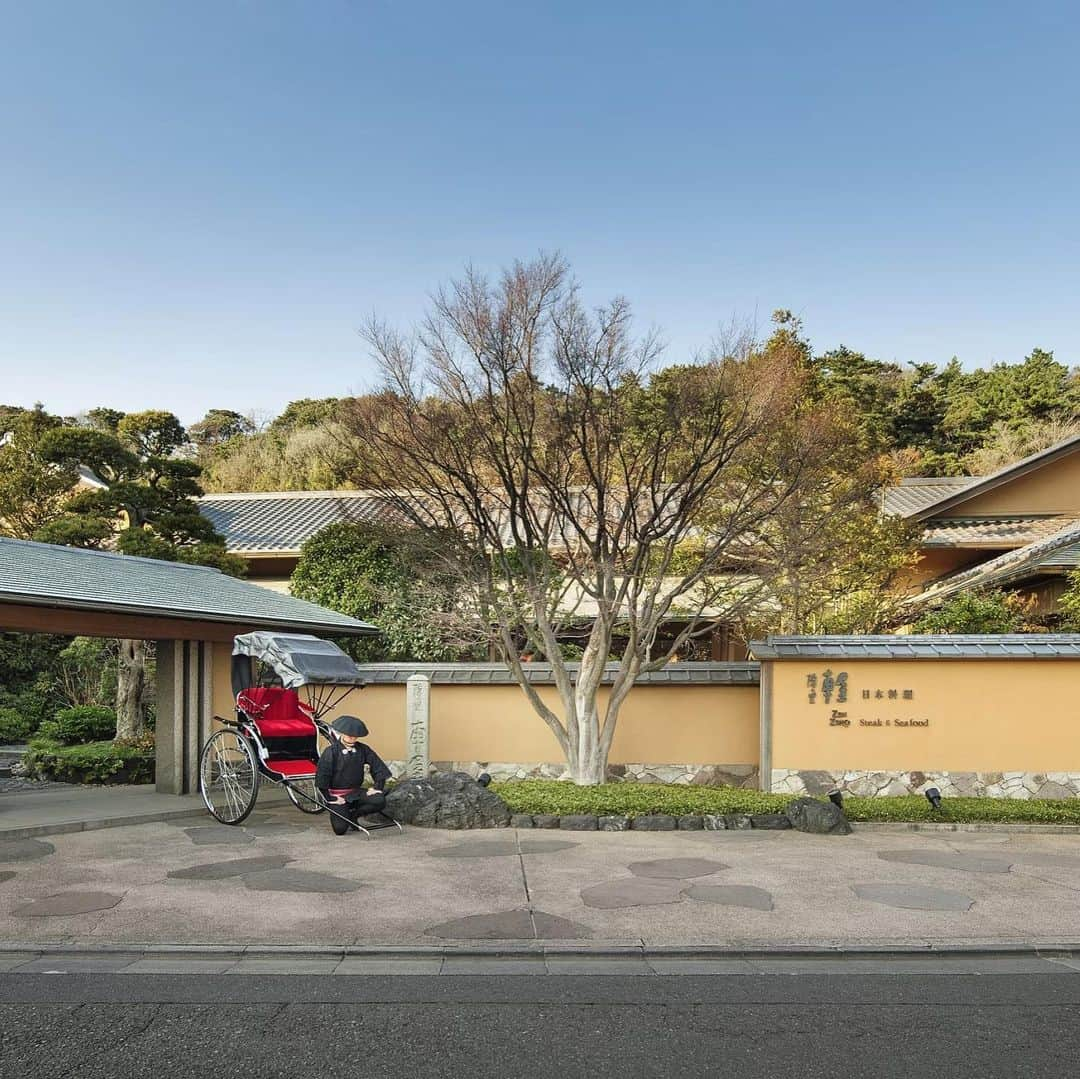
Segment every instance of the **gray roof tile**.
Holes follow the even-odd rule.
[[[803,660],[810,659],[847,660],[884,658],[901,659],[1012,658],[1080,658],[1080,634],[1060,634],[956,635],[837,636],[803,637],[770,636],[764,641],[750,642],[750,654],[757,660]]]
[[[327,525],[344,521],[368,523],[393,520],[393,511],[374,493],[362,491],[305,492],[244,494],[212,494],[201,497],[198,501],[200,511],[224,538],[229,551],[268,553],[298,551],[304,542]]]
[[[910,477],[902,480],[898,486],[885,488],[882,494],[882,508],[886,514],[902,516],[911,516],[940,500],[955,494],[967,486],[977,481],[978,477]]]
[[[1047,570],[1074,567],[1077,563],[1074,559],[1080,558],[1080,521],[1068,518],[1063,526],[1049,537],[1005,553],[971,568],[937,580],[907,602],[912,606],[931,605],[959,592],[980,588],[1012,585],[1041,575]]]
[[[938,518],[928,520],[919,544],[924,547],[984,546],[1020,546],[1034,542],[1058,532],[1071,519],[1054,516],[1003,516],[999,517],[955,518]]]
[[[342,635],[364,635],[376,632],[375,627],[336,612],[223,574],[211,568],[33,542],[0,538],[0,602],[70,607],[74,609],[142,614],[164,618],[179,618],[243,624],[258,627],[327,632]]]
[[[413,674],[427,674],[434,684],[515,684],[509,668],[501,664],[471,663],[467,664],[435,663],[382,663],[358,665],[369,684],[403,683]],[[759,681],[759,664],[753,662],[743,663],[692,662],[669,665],[661,670],[644,674],[637,679],[637,684],[661,684],[668,683],[757,685]],[[550,664],[531,663],[524,667],[530,684],[546,685],[555,684]],[[608,665],[604,681],[610,684],[616,670],[616,665]]]

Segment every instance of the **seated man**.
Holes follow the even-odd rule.
[[[358,817],[381,811],[385,804],[383,789],[391,774],[387,766],[371,748],[358,740],[369,732],[366,726],[357,716],[341,715],[330,725],[338,735],[323,751],[318,761],[315,784],[327,805],[331,808],[330,819],[335,835],[343,835],[350,830],[349,820],[355,824]],[[373,786],[364,789],[365,768],[370,768]]]

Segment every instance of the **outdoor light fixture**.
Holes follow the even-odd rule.
[[[839,808],[843,809],[843,793],[838,789],[829,791],[827,796],[830,801]]]
[[[927,799],[935,811],[940,810],[942,798],[939,789],[935,787],[931,787],[924,792]]]

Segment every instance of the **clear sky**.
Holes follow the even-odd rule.
[[[97,405],[170,408],[190,422],[212,407],[277,411],[290,399],[364,390],[375,377],[357,328],[372,311],[402,324],[420,313],[431,290],[470,262],[490,270],[543,248],[564,251],[591,301],[627,295],[642,325],[662,328],[672,363],[689,355],[734,316],[765,324],[776,306],[796,310],[818,350],[844,343],[883,359],[944,361],[956,353],[967,366],[1019,359],[1035,345],[1080,363],[1080,63],[1080,4],[1039,2],[704,3],[318,0],[0,0],[0,403],[44,403],[63,413]]]

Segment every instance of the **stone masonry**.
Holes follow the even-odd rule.
[[[937,787],[943,797],[980,797],[1026,799],[1062,799],[1080,796],[1080,773],[1054,772],[1041,773],[1015,772],[920,772],[797,770],[773,769],[771,792],[796,795],[823,795],[836,788],[855,796],[898,796],[921,793],[930,787]]]

